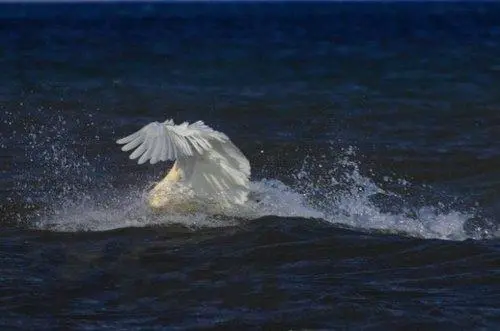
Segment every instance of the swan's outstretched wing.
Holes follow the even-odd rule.
[[[124,144],[121,151],[129,151],[135,149],[130,155],[130,159],[134,159],[139,158],[138,164],[142,164],[149,160],[152,165],[159,161],[175,160],[183,156],[191,156],[200,155],[212,148],[211,141],[217,141],[224,142],[228,140],[227,136],[210,128],[200,121],[191,124],[185,123],[176,126],[172,120],[168,120],[162,123],[153,122],[145,126],[138,131],[124,138],[117,140],[117,144]]]
[[[122,148],[123,152],[135,149],[130,156],[131,160],[139,157],[138,163],[142,164],[148,160],[153,164],[161,160],[177,160],[177,165],[182,175],[182,183],[192,188],[197,195],[207,197],[223,203],[244,203],[247,199],[249,187],[250,166],[247,159],[225,134],[216,131],[207,126],[203,122],[199,121],[192,124],[184,123],[180,125],[174,125],[173,121],[169,120],[163,123],[154,122],[147,125],[138,131],[127,137],[118,140],[117,144],[125,144]]]
[[[247,200],[249,188],[250,165],[247,159],[243,154],[230,140],[222,143],[217,141],[212,143],[212,149],[202,155],[195,157],[183,157],[177,160],[178,167],[183,172],[184,176],[183,182],[194,190],[196,194],[222,204],[229,204],[233,203],[242,204]]]

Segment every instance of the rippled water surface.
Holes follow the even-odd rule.
[[[237,3],[151,3],[67,4],[0,4],[0,265],[0,326],[4,329],[251,329],[461,329],[496,330],[500,325],[500,229],[500,6],[495,2]],[[203,210],[187,214],[152,214],[143,199],[151,185],[164,175],[170,164],[135,165],[114,141],[150,122],[171,118],[178,122],[201,120],[231,137],[249,159],[252,166],[252,203],[216,216]]]

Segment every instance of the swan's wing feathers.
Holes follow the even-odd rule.
[[[212,142],[215,141],[225,142],[229,140],[225,134],[214,130],[200,121],[198,121],[191,124],[185,122],[179,125],[172,125],[171,122],[165,122],[166,126],[178,136],[175,138],[184,138],[183,144],[179,142],[179,146],[183,147],[187,155],[193,155],[194,153],[193,149],[199,154],[203,154],[204,151],[212,149]]]
[[[152,165],[159,161],[176,160],[182,175],[182,181],[193,189],[199,196],[214,199],[221,203],[244,203],[247,199],[249,188],[250,164],[242,152],[233,144],[225,134],[214,130],[200,121],[190,124],[186,122],[176,126],[172,120],[168,120],[162,123],[154,122],[149,124],[132,134],[116,141],[119,144],[123,144],[122,151],[131,151],[130,159],[138,159],[139,165],[149,160]]]
[[[193,189],[199,195],[214,199],[223,204],[242,203],[246,201],[249,189],[250,166],[248,160],[232,142],[228,140],[227,142],[212,141],[212,149],[202,156],[194,158],[180,158],[177,163],[184,175],[183,181]]]
[[[186,122],[176,126],[172,120],[168,120],[162,123],[153,122],[145,126],[136,132],[124,138],[117,140],[117,144],[124,144],[121,151],[128,151],[135,150],[130,154],[130,159],[135,159],[139,158],[138,163],[143,164],[149,160],[152,165],[159,161],[175,160],[182,156],[192,156],[196,154],[202,154],[206,151],[211,149],[213,140],[222,142],[228,140],[225,135],[212,129],[200,121],[190,124]]]

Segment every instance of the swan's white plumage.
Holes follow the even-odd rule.
[[[247,159],[225,134],[212,129],[201,121],[190,124],[186,122],[176,126],[172,120],[168,120],[162,123],[153,122],[127,137],[117,140],[117,144],[123,144],[122,151],[133,151],[130,156],[131,159],[138,159],[138,164],[143,164],[149,160],[152,165],[159,161],[176,160],[173,171],[152,190],[157,200],[160,193],[169,191],[174,183],[181,183],[192,190],[199,197],[217,201],[222,204],[240,204],[246,202],[249,188],[250,165]],[[164,195],[160,204],[167,206],[172,193]]]

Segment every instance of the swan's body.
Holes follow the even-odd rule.
[[[202,201],[214,203],[221,206],[227,206],[244,203],[248,200],[250,168],[248,160],[226,135],[210,128],[200,121],[190,124],[186,122],[176,126],[172,120],[168,120],[162,123],[152,122],[133,134],[117,141],[118,144],[125,144],[122,148],[123,152],[135,149],[130,155],[131,159],[139,158],[138,163],[142,164],[149,160],[151,164],[169,160],[176,161],[165,178],[158,182],[148,194],[148,203],[154,210],[183,209],[191,209],[194,201]],[[186,199],[185,191],[190,191],[192,199]]]

